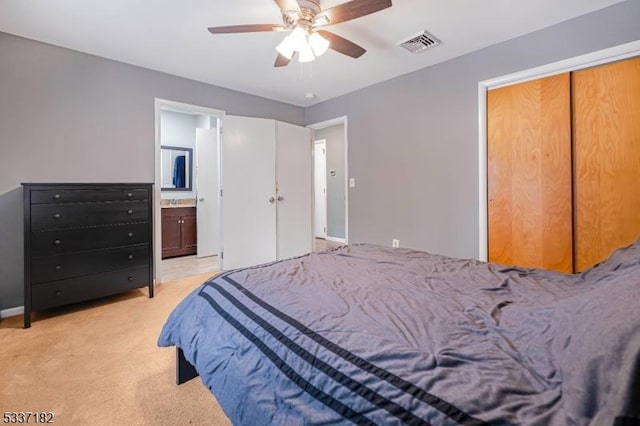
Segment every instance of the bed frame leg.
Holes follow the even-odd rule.
[[[199,375],[193,365],[188,362],[185,358],[182,350],[178,347],[176,347],[176,384],[179,385],[184,383],[198,376]]]

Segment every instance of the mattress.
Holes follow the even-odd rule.
[[[179,346],[235,425],[358,424],[421,424],[446,425],[505,424],[583,425],[638,424],[640,417],[640,288],[640,242],[613,254],[608,260],[580,274],[572,275],[447,257],[409,249],[394,249],[371,245],[353,245],[265,265],[226,272],[203,283],[174,309],[157,340],[160,346]]]

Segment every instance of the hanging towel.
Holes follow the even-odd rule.
[[[185,157],[186,156],[182,155],[175,158],[173,174],[173,184],[175,188],[186,188],[185,165]]]

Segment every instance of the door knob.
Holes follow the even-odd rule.
[[[270,197],[269,200],[269,202],[273,204],[275,202],[275,198],[274,197]]]
[[[277,200],[280,202],[284,201],[284,197],[283,196],[279,196],[278,195]]]

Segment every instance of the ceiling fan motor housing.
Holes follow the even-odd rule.
[[[298,2],[299,6],[303,12],[304,15],[305,9],[308,11],[312,12],[312,17],[319,13],[320,13],[321,9],[319,0],[299,0]]]
[[[283,19],[287,28],[291,28],[298,26],[304,29],[307,33],[311,32],[316,15],[321,12],[320,4],[319,0],[299,0],[298,4],[300,8],[300,12],[294,11],[283,11]]]

